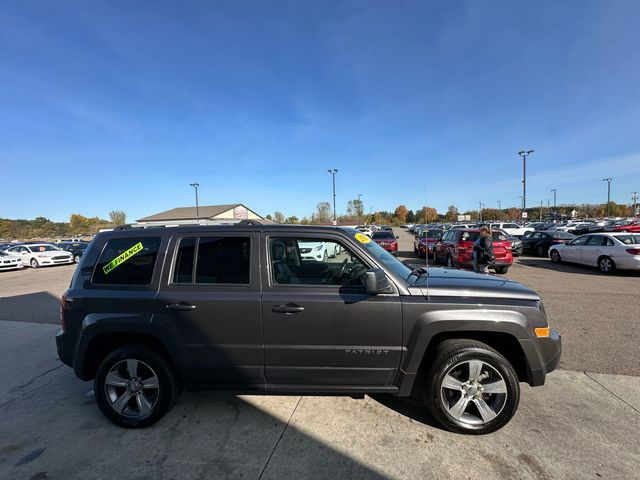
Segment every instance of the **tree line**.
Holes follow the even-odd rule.
[[[0,219],[0,238],[9,240],[16,239],[27,240],[31,239],[52,238],[86,236],[96,234],[100,229],[107,228],[112,228],[126,223],[126,212],[118,210],[114,210],[109,213],[109,220],[102,219],[98,217],[88,217],[78,214],[71,214],[68,222],[54,222],[44,217],[37,217],[33,220],[19,219]]]
[[[509,221],[515,221],[522,218],[522,209],[515,207],[510,207],[502,209],[492,208],[485,208],[481,210],[467,210],[462,212],[454,205],[450,205],[445,212],[439,212],[433,207],[425,206],[415,211],[401,204],[393,212],[387,211],[381,211],[365,213],[362,200],[356,199],[348,201],[346,213],[338,215],[336,219],[338,223],[355,223],[359,224],[368,223],[398,225],[410,223],[457,222],[459,215],[465,215],[475,222],[482,220]],[[528,221],[551,218],[570,218],[574,210],[577,218],[603,218],[607,213],[607,204],[580,204],[570,205],[564,204],[555,208],[547,206],[526,208]],[[265,217],[272,220],[278,223],[315,225],[330,224],[333,219],[333,213],[329,202],[320,202],[312,214],[301,219],[296,216],[286,216],[279,210]],[[609,202],[609,217],[633,217],[633,206]]]

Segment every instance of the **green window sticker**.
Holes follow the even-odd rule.
[[[102,267],[104,274],[106,275],[118,266],[123,263],[137,253],[143,250],[142,242],[139,242],[118,256]]]

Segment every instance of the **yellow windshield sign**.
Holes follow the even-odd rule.
[[[356,233],[355,236],[356,239],[360,242],[364,244],[371,242],[371,238],[366,235],[362,233]]]
[[[102,268],[105,275],[111,272],[115,268],[130,258],[137,253],[143,250],[143,246],[141,242],[139,242],[133,246],[105,265]]]

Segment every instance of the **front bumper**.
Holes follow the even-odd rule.
[[[529,376],[528,383],[532,386],[539,386],[545,384],[546,375],[556,369],[560,361],[562,350],[562,339],[557,330],[551,328],[549,337],[520,341],[529,364]]]

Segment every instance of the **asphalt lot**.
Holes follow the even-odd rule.
[[[524,257],[506,275],[536,289],[543,295],[548,315],[564,336],[564,368],[550,375],[544,388],[523,387],[520,409],[510,424],[496,433],[481,437],[460,436],[440,429],[423,408],[389,396],[366,397],[360,400],[348,397],[239,395],[223,392],[185,393],[172,411],[159,424],[139,432],[114,427],[101,415],[93,399],[91,383],[78,380],[57,358],[53,336],[58,328],[58,298],[68,285],[75,266],[1,273],[0,278],[0,478],[32,479],[143,478],[381,478],[504,479],[635,478],[640,460],[640,382],[636,349],[639,277],[631,275],[609,277],[578,267],[549,265],[546,261]],[[401,250],[412,252],[410,236],[401,231]],[[619,371],[633,376],[611,375]]]

